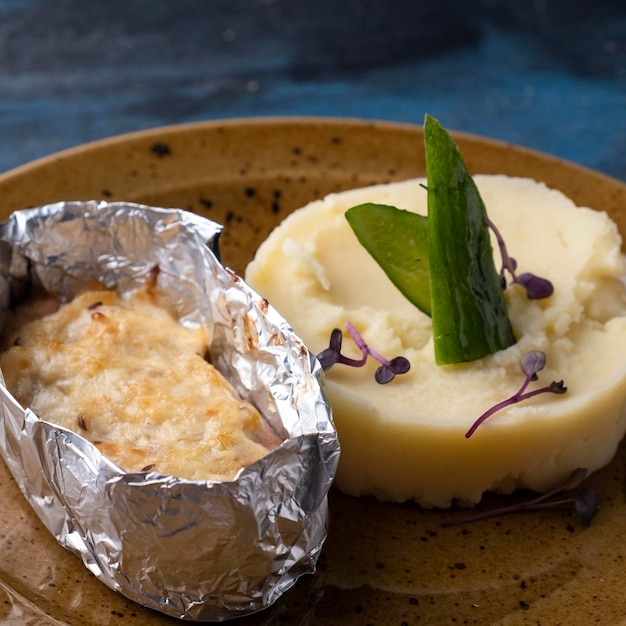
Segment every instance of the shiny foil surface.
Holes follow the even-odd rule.
[[[156,264],[159,268],[159,286],[167,291],[182,324],[205,326],[209,331],[211,360],[245,399],[255,404],[283,441],[280,446],[227,482],[191,481],[150,472],[128,473],[103,456],[96,447],[77,434],[39,419],[28,407],[22,407],[1,384],[0,452],[19,486],[41,520],[62,546],[79,556],[87,568],[106,585],[145,606],[181,619],[219,622],[268,607],[303,575],[314,571],[326,536],[328,523],[327,494],[334,477],[339,455],[339,446],[318,363],[279,314],[218,260],[217,247],[221,226],[190,212],[131,204],[95,202],[64,202],[14,213],[0,228],[0,307],[3,320],[11,307],[34,290],[42,289],[68,301],[86,283],[96,280],[121,293],[140,287]]]

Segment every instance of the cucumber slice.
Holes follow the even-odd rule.
[[[344,215],[360,243],[380,266],[393,283],[407,299],[427,315],[431,314],[430,297],[430,273],[429,269],[427,219],[423,216],[391,206],[369,203],[350,208]]]
[[[441,365],[471,361],[506,348],[516,342],[508,315],[505,298],[494,262],[484,203],[455,142],[439,122],[427,115],[424,124],[428,188],[428,246],[430,262],[431,312],[432,317],[436,362]]]

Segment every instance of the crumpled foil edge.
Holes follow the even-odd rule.
[[[233,481],[218,483],[183,480],[154,473],[126,473],[79,435],[43,420],[16,401],[4,385],[0,385],[0,453],[36,514],[61,545],[76,554],[98,579],[138,603],[177,618],[202,621],[222,621],[269,607],[303,575],[314,572],[328,528],[327,494],[333,480],[339,456],[339,446],[319,364],[282,317],[234,273],[220,263],[216,253],[221,225],[189,212],[127,203],[63,202],[17,212],[0,226],[0,301],[3,313],[32,289],[43,289],[69,299],[81,285],[95,278],[111,288],[126,291],[140,286],[156,263],[160,267],[159,282],[170,294],[183,324],[204,324],[210,331],[212,361],[244,398],[254,403],[276,431],[286,437],[281,445],[259,461],[242,469]]]

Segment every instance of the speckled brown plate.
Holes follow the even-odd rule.
[[[334,490],[331,495],[331,528],[317,575],[307,577],[273,608],[237,623],[331,625],[473,624],[612,625],[626,623],[626,514],[624,472],[626,454],[623,447],[611,465],[588,479],[601,497],[601,510],[589,528],[583,530],[569,510],[518,515],[456,527],[441,527],[442,512],[347,497]],[[313,199],[333,191],[425,174],[421,128],[409,125],[326,119],[254,119],[175,126],[106,140],[54,155],[0,176],[0,219],[14,210],[61,200],[108,199],[191,209],[226,224],[221,243],[223,261],[241,274],[260,242],[287,213]],[[0,463],[0,624],[161,624],[177,622],[134,605],[95,580],[76,558],[58,546],[31,511],[4,466]],[[565,192],[578,204],[608,211],[626,235],[626,185],[570,163],[520,148],[466,135],[456,135],[472,173],[500,173],[533,177]]]

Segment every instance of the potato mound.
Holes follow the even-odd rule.
[[[562,194],[532,180],[499,176],[474,177],[491,219],[502,233],[521,272],[531,272],[551,280],[556,292],[547,300],[529,301],[523,288],[515,285],[507,289],[510,316],[518,341],[512,347],[472,363],[441,367],[435,365],[430,318],[410,304],[359,244],[343,215],[348,208],[368,201],[426,214],[426,192],[418,179],[333,194],[292,214],[265,240],[247,269],[246,280],[282,314],[315,354],[328,347],[331,330],[351,322],[375,350],[390,359],[401,354],[411,361],[411,370],[385,386],[374,383],[375,361],[360,369],[337,365],[327,372],[328,388],[342,450],[336,485],[350,495],[373,495],[381,500],[402,501],[412,499],[425,506],[447,507],[455,500],[475,504],[488,489],[507,493],[519,487],[543,491],[565,479],[575,467],[597,470],[611,460],[626,428],[626,289],[620,279],[624,274],[620,237],[615,225],[604,213],[577,207]],[[475,419],[490,407],[515,393],[525,378],[520,369],[521,356],[532,349],[545,352],[548,363],[531,388],[563,379],[568,389],[565,395],[543,394],[491,416],[468,440],[464,435]],[[361,355],[345,332],[342,350],[357,358]],[[501,262],[496,248],[496,267]]]

